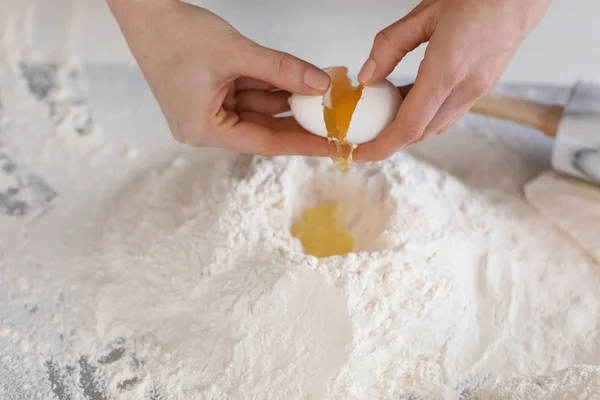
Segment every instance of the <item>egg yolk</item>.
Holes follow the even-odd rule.
[[[292,226],[291,231],[292,235],[300,240],[306,253],[318,257],[326,257],[336,255],[344,255],[349,253],[353,250],[354,244],[354,239],[347,231],[345,220],[345,213],[344,207],[337,203],[325,203],[308,210],[303,213],[301,220]]]
[[[329,154],[335,166],[341,170],[348,170],[352,162],[352,154],[354,146],[346,140],[352,117],[358,103],[362,96],[363,86],[354,87],[350,79],[347,75],[348,69],[344,67],[337,67],[330,70],[331,82],[331,88],[328,99],[323,103],[323,115],[328,134]],[[306,253],[318,257],[326,257],[336,255],[344,255],[350,253],[354,247],[354,239],[347,231],[345,220],[345,208],[337,203],[325,203],[305,211],[300,220],[292,226],[291,231],[292,235],[300,240]]]
[[[326,128],[328,133],[329,151],[330,158],[339,169],[346,170],[350,167],[352,160],[353,145],[347,142],[346,139],[352,117],[358,103],[362,95],[363,89],[362,85],[354,87],[350,79],[347,75],[348,69],[344,67],[338,67],[332,69],[330,73],[331,77],[331,88],[328,101],[323,106],[323,112]]]

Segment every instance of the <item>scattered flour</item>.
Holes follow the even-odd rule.
[[[94,400],[116,399],[406,399],[600,399],[600,367],[579,364],[600,364],[599,294],[600,272],[598,262],[543,219],[520,197],[496,190],[511,180],[470,187],[434,166],[404,153],[381,164],[358,166],[346,175],[332,169],[329,161],[298,158],[253,158],[210,151],[199,151],[147,172],[126,186],[106,216],[102,232],[93,250],[64,265],[44,264],[26,255],[17,259],[0,241],[0,399]],[[46,167],[63,168],[57,160],[69,160],[70,170],[60,171],[83,180],[81,156],[100,160],[113,153],[86,102],[77,67],[23,63],[2,47],[0,71],[0,151],[17,155],[20,169],[45,159]],[[303,254],[299,243],[288,232],[293,221],[308,207],[331,200],[346,202],[349,227],[356,239],[356,253],[319,260]],[[138,159],[137,147],[119,147],[120,158]],[[0,177],[0,191],[15,187],[14,175]],[[470,158],[459,166],[483,178],[491,174],[473,168]],[[21,35],[4,35],[5,48],[23,42]],[[29,243],[27,232],[10,234],[13,243]],[[504,153],[482,168],[508,164]],[[20,25],[19,19],[5,13],[6,26]],[[68,197],[63,190],[57,202]]]
[[[113,207],[93,256],[83,258],[65,270],[72,303],[76,305],[81,325],[70,338],[77,354],[90,354],[89,361],[102,368],[108,390],[119,398],[139,398],[142,394],[161,393],[164,398],[232,399],[316,398],[370,399],[451,398],[470,395],[488,384],[523,375],[544,374],[576,364],[597,362],[600,358],[600,340],[598,320],[600,273],[598,264],[538,216],[523,200],[500,193],[481,193],[405,153],[383,164],[362,166],[345,175],[332,169],[328,161],[299,158],[262,159],[202,152],[193,158],[180,158],[133,181]],[[348,203],[348,223],[362,252],[320,260],[303,254],[300,245],[289,233],[290,225],[306,207],[331,200]],[[527,383],[500,385],[498,393],[521,392]],[[122,349],[114,362],[100,362],[116,348]],[[538,386],[526,391],[531,398],[541,398]],[[561,382],[560,376],[546,382]]]
[[[476,395],[481,399],[495,399],[510,400],[533,399],[563,400],[572,399],[585,399],[594,400],[600,398],[600,368],[591,366],[573,366],[575,367],[559,371],[551,376],[523,378],[515,379],[504,382],[483,390]]]

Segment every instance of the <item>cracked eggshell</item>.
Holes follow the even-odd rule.
[[[375,139],[383,129],[394,120],[402,100],[402,96],[396,87],[389,80],[384,80],[376,84],[364,87],[361,97],[352,116],[346,139],[349,143],[358,145]],[[323,103],[328,101],[329,91],[325,95],[311,96],[293,94],[289,100],[291,111],[297,122],[306,130],[321,137],[328,137],[323,115]]]

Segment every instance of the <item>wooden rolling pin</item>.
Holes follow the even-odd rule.
[[[493,117],[513,122],[532,127],[541,131],[552,137],[556,136],[558,132],[558,128],[564,112],[564,107],[557,105],[549,105],[526,99],[519,97],[496,92],[492,92],[485,95],[472,107],[470,111],[477,114]]]
[[[555,138],[552,157],[552,165],[555,170],[583,180],[595,183],[600,183],[600,85],[591,83],[580,82],[572,89],[570,98],[565,106],[557,105],[549,105],[526,99],[501,93],[493,92],[486,94],[471,108],[471,112],[514,122],[538,129],[547,135]]]

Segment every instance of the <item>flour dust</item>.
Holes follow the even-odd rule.
[[[71,300],[77,311],[79,327],[69,339],[76,354],[89,354],[87,361],[101,370],[107,392],[122,399],[158,393],[160,398],[235,399],[274,398],[354,399],[449,398],[466,397],[491,384],[522,375],[545,374],[580,363],[594,363],[600,356],[597,314],[600,304],[596,289],[600,284],[599,266],[566,237],[539,218],[523,200],[500,193],[480,193],[435,168],[405,154],[378,165],[361,166],[346,174],[332,169],[328,161],[299,158],[253,158],[206,152],[194,157],[179,158],[136,179],[114,204],[93,255],[84,257],[65,269]],[[346,256],[320,259],[304,255],[300,244],[288,230],[305,209],[325,201],[344,201],[348,206],[348,227],[356,238],[357,251]]]

